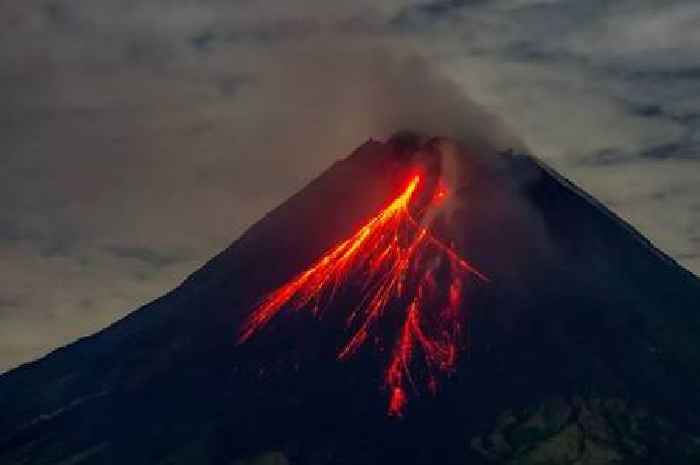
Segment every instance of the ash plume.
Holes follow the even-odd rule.
[[[320,39],[283,48],[276,53],[267,70],[264,84],[268,91],[270,102],[265,104],[280,116],[279,122],[285,126],[272,128],[280,131],[284,140],[294,139],[297,143],[306,147],[308,156],[320,161],[352,149],[358,141],[373,137],[383,139],[401,131],[408,131],[458,140],[479,154],[491,154],[511,149],[522,151],[525,145],[508,130],[502,120],[468,97],[457,85],[442,74],[442,70],[428,59],[411,50],[406,50],[386,42],[380,47],[375,40],[372,44],[329,37],[327,41]]]

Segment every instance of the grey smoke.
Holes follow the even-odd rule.
[[[499,120],[465,96],[458,86],[443,76],[435,64],[414,51],[379,38],[359,39],[331,30],[310,38],[267,42],[252,53],[227,46],[185,49],[174,48],[165,36],[150,42],[140,37],[138,54],[130,37],[123,54],[117,52],[119,44],[97,37],[75,46],[75,34],[91,35],[101,30],[85,26],[87,19],[76,17],[58,28],[59,39],[43,44],[51,55],[33,55],[31,80],[19,75],[19,64],[7,77],[4,92],[9,118],[3,129],[0,209],[0,272],[11,285],[2,292],[3,302],[13,302],[0,308],[0,369],[34,357],[103,326],[171,288],[272,208],[370,137],[385,138],[398,130],[409,129],[458,138],[490,152],[519,144]],[[3,49],[15,65],[26,59],[19,50]],[[70,7],[60,17],[72,17]],[[42,36],[32,36],[35,46]]]

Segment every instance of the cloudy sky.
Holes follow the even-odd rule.
[[[522,144],[606,203],[689,269],[700,275],[700,3],[695,0],[492,0],[411,1],[407,0],[336,2],[325,0],[0,0],[0,365],[0,372],[98,329],[166,291],[237,237],[247,226],[363,141],[408,126],[435,132],[484,132],[503,145]],[[482,107],[494,117],[490,121],[473,107]]]

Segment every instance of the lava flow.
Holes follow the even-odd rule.
[[[417,380],[412,375],[412,369],[420,367],[421,378],[432,393],[437,389],[437,373],[452,371],[459,351],[463,346],[463,332],[465,321],[463,298],[466,279],[472,276],[485,282],[487,278],[459,255],[454,248],[443,243],[420,221],[425,221],[429,210],[438,206],[448,194],[442,187],[436,189],[429,204],[414,216],[412,203],[422,179],[417,174],[410,181],[403,192],[352,236],[329,251],[308,268],[266,296],[252,312],[241,331],[239,342],[245,342],[284,309],[300,310],[307,309],[319,316],[345,284],[361,285],[357,303],[346,318],[351,335],[338,354],[341,361],[351,356],[370,338],[377,344],[391,343],[379,326],[385,327],[384,320],[400,322],[385,373],[385,383],[390,395],[388,411],[390,415],[401,415],[408,398],[406,390],[408,384],[418,391]]]

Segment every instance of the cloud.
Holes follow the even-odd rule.
[[[614,8],[610,14],[599,18],[573,41],[574,49],[596,61],[606,61],[621,65],[657,70],[697,68],[700,63],[700,58],[696,52],[700,47],[700,32],[697,27],[700,16],[700,6],[695,2],[675,2],[662,6],[655,3],[648,3],[633,7],[628,3],[623,2],[621,6]]]
[[[457,136],[484,148],[527,147],[600,198],[697,273],[700,269],[698,191],[693,182],[700,174],[697,152],[700,124],[700,91],[697,34],[691,26],[698,12],[694,1],[673,1],[660,10],[656,2],[624,0],[620,2],[556,0],[332,2],[313,0],[265,3],[254,0],[150,0],[117,4],[103,0],[30,0],[0,5],[0,194],[0,272],[13,286],[0,294],[0,371],[101,327],[164,292],[237,237],[248,226],[362,141],[408,127]]]

